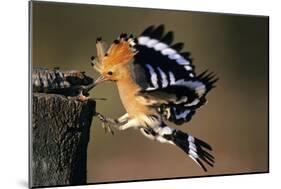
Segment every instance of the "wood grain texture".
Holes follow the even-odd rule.
[[[74,99],[69,99],[61,95],[54,94],[34,93],[33,96],[33,111],[31,140],[32,144],[31,153],[31,172],[32,176],[31,181],[31,187],[67,185],[77,185],[86,184],[87,166],[86,167],[87,157],[87,148],[89,140],[89,135],[92,118],[95,112],[95,101],[91,100],[81,102]]]

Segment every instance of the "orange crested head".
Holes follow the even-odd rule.
[[[136,53],[137,53],[134,47],[136,45],[136,41],[131,34],[128,38],[126,33],[122,33],[111,45],[108,50],[107,50],[105,42],[100,38],[97,38],[96,44],[97,52],[97,57],[92,57],[92,65],[101,75],[102,76],[98,79],[107,80],[116,81],[120,79],[124,73],[124,68],[128,68],[128,66],[130,62],[133,58]]]

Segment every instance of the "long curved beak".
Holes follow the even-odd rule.
[[[95,80],[94,84],[95,86],[105,81],[106,81],[105,77],[101,75]]]

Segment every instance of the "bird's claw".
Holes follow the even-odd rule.
[[[110,125],[103,122],[102,121],[102,126],[104,129],[106,134],[108,132],[112,134],[113,135],[114,135],[114,131],[112,129]]]
[[[113,136],[114,134],[112,127],[113,126],[117,126],[117,121],[113,120],[115,119],[108,118],[99,113],[96,113],[96,115],[102,123],[102,127],[104,128],[105,132],[105,133],[110,132]]]

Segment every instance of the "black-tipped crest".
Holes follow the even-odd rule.
[[[100,42],[101,40],[102,42],[102,37],[98,37],[96,40],[96,43]]]
[[[120,42],[120,40],[116,39],[113,41],[115,44],[119,44]]]
[[[120,36],[120,38],[127,38],[127,33],[121,33]]]
[[[138,43],[138,40],[135,36],[134,41],[136,43]]]

